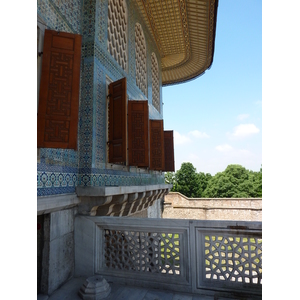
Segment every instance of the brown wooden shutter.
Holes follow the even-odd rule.
[[[164,131],[164,141],[165,167],[164,171],[173,172],[175,171],[174,164],[174,150],[173,135],[173,131]]]
[[[164,139],[163,124],[163,120],[151,120],[149,121],[150,127],[150,169],[153,170],[163,171],[165,169],[164,154]]]
[[[80,72],[81,50],[81,43],[82,37],[78,35],[50,30],[45,29],[42,67],[42,71],[40,87],[38,115],[37,120],[37,148],[60,148],[77,149],[78,118],[79,100]]]
[[[128,157],[130,166],[149,167],[149,156],[148,151],[149,151],[148,128],[149,119],[148,106],[148,101],[137,101],[130,100],[128,103]]]
[[[126,165],[126,125],[127,121],[126,108],[126,77],[119,80],[109,84],[109,124],[108,128],[109,134],[109,163],[116,163]]]

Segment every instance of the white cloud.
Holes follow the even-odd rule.
[[[234,129],[233,133],[231,134],[230,135],[235,138],[243,138],[255,134],[259,133],[260,130],[253,124],[241,124],[237,126]]]
[[[247,114],[241,114],[239,115],[238,115],[237,119],[241,121],[246,119],[251,115]]]
[[[180,134],[179,132],[175,131],[174,132],[174,144],[177,145],[187,144],[187,143],[191,142],[190,138],[186,136]]]
[[[220,145],[216,146],[216,150],[217,150],[221,152],[226,152],[234,149],[229,145],[227,144],[222,144],[224,145]]]
[[[262,105],[262,101],[260,100],[257,101],[256,100],[254,104],[261,107]]]
[[[201,132],[197,130],[192,130],[194,131],[190,131],[189,134],[190,135],[196,138],[206,138],[210,137],[204,132]]]

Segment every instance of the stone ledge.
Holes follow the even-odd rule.
[[[64,195],[56,195],[37,197],[37,215],[40,215],[49,213],[64,209],[73,207],[79,204],[80,203],[80,199],[78,198],[76,194],[66,194]]]
[[[76,194],[81,197],[84,196],[93,196],[91,197],[100,196],[111,196],[127,194],[136,193],[146,192],[156,190],[163,189],[167,189],[171,190],[172,186],[171,184],[157,184],[159,185],[155,185],[133,186],[115,186],[93,187],[76,187]]]

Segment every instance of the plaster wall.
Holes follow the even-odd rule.
[[[179,193],[172,192],[165,196],[165,199],[163,207],[162,218],[194,219],[203,220],[229,220],[252,221],[262,221],[262,198],[188,198]]]

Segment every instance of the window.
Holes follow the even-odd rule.
[[[146,49],[146,42],[143,31],[141,26],[138,22],[135,27],[135,41],[136,63],[136,83],[137,85],[144,94],[146,97],[147,95],[147,78]]]
[[[127,11],[126,0],[108,0],[108,34],[107,47],[108,51],[125,71],[127,70]]]
[[[160,112],[160,102],[159,83],[159,71],[157,59],[155,53],[152,53],[151,56],[151,64],[152,82],[152,102],[153,106],[157,109],[158,112]]]

